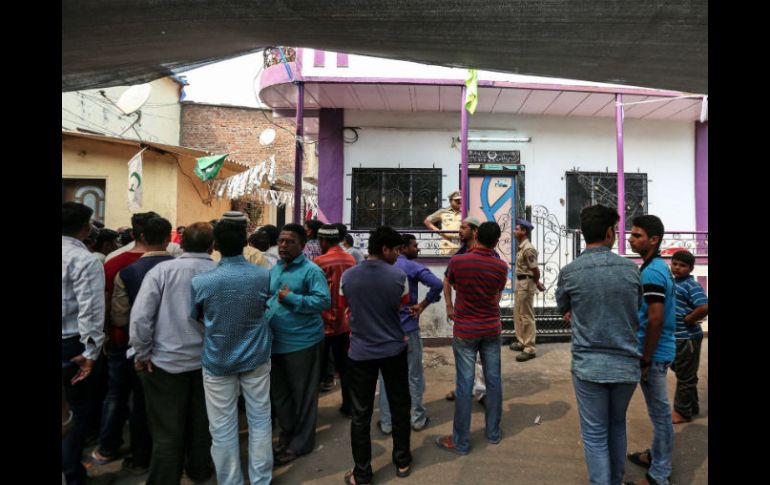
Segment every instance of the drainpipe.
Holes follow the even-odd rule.
[[[461,190],[462,198],[461,213],[462,219],[466,219],[468,212],[469,197],[468,190],[468,162],[467,158],[468,150],[468,113],[465,107],[465,100],[467,87],[463,85],[461,93],[461,180]]]
[[[620,255],[626,255],[625,240],[625,194],[624,171],[623,127],[624,116],[622,102],[622,94],[616,94],[616,134],[617,156],[617,208],[620,218],[619,222],[618,241],[618,251]]]
[[[303,168],[303,131],[304,99],[304,84],[297,81],[296,131],[295,140],[295,165],[293,223],[302,224],[302,184],[303,180],[302,176]]]

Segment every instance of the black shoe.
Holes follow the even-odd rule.
[[[349,419],[352,419],[352,411],[344,409],[342,407],[338,409],[338,410],[341,415]]]
[[[486,396],[482,396],[478,401],[479,404],[483,407],[487,406],[486,405],[486,401],[485,403]]]
[[[510,344],[509,348],[510,350],[519,351],[523,351],[524,349],[523,345],[517,341],[516,341],[511,344]]]
[[[516,357],[516,361],[520,362],[524,362],[532,359],[536,357],[536,353],[523,351],[523,352]]]
[[[331,379],[330,381],[323,381],[320,386],[320,392],[323,392],[322,393],[331,391],[335,386],[335,379]]]
[[[121,469],[133,475],[141,475],[149,471],[149,463],[145,465],[140,463],[139,464],[135,463],[132,457],[126,457],[123,461]]]

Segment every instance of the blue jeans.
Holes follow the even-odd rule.
[[[409,376],[409,390],[411,401],[411,426],[423,427],[427,419],[427,415],[426,410],[422,403],[425,386],[422,357],[423,357],[423,346],[418,328],[418,330],[407,333],[408,341],[408,349],[407,353]],[[380,410],[380,420],[384,430],[388,431],[391,427],[391,415],[384,383],[381,372],[379,376],[380,394],[379,402]]]
[[[249,429],[249,445],[248,454],[250,483],[254,485],[261,484],[267,485],[271,482],[273,465],[270,396],[270,360],[251,371],[229,376],[214,376],[203,369],[203,381],[210,432],[212,439],[211,453],[215,466],[218,485],[242,485],[244,480],[240,465],[239,437],[238,432],[238,397],[240,388],[245,399],[247,420]]]
[[[622,484],[625,467],[627,445],[626,434],[626,413],[637,383],[598,383],[580,379],[573,374],[573,383],[580,420],[580,427],[590,484],[595,485],[618,485]]]
[[[668,485],[668,479],[672,471],[672,457],[674,436],[671,409],[668,397],[666,373],[671,362],[659,362],[653,361],[648,372],[647,380],[640,382],[647,406],[649,416],[653,426],[653,440],[651,448],[652,465],[649,471],[650,476],[662,485]]]
[[[473,338],[453,337],[453,349],[456,367],[456,393],[453,432],[453,440],[459,452],[468,452],[470,448],[470,434],[472,395],[474,381],[476,353],[480,356],[486,383],[485,428],[487,440],[492,443],[498,443],[502,437],[502,432],[500,427],[502,411],[502,391],[500,349],[501,349],[501,335],[497,335]]]

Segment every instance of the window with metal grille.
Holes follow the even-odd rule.
[[[580,229],[580,213],[583,208],[598,204],[610,207],[617,208],[617,173],[607,172],[566,172],[566,195],[567,225],[568,229]],[[632,226],[632,219],[637,216],[647,214],[648,201],[647,182],[647,174],[639,173],[625,173],[625,210],[626,230],[630,230]]]
[[[440,208],[442,179],[441,169],[400,169],[378,168],[352,168],[351,225],[353,229],[369,229],[384,225],[399,229],[425,229],[423,222],[426,217]]]

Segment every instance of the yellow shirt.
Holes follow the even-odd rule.
[[[538,254],[537,251],[528,239],[525,239],[522,243],[517,246],[517,250],[515,268],[515,275],[527,275],[534,276],[532,270],[537,268],[537,258]]]
[[[269,269],[269,263],[261,251],[249,245],[245,245],[243,252],[243,255],[248,262],[260,266],[262,266]],[[216,250],[212,252],[211,257],[213,261],[217,261],[221,260],[221,253]]]

